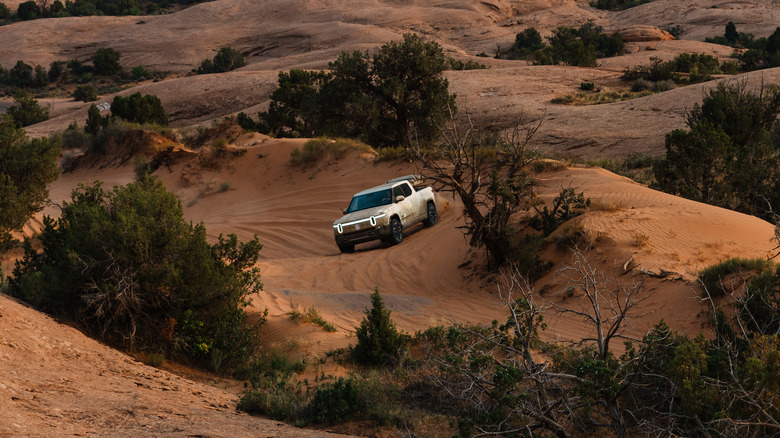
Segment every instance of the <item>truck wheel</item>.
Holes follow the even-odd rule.
[[[424,226],[429,227],[435,225],[438,221],[438,215],[435,204],[432,202],[427,202],[427,218],[423,222]]]
[[[403,239],[403,226],[398,218],[392,218],[390,223],[390,227],[391,233],[389,237],[389,242],[394,245],[401,243]]]
[[[341,253],[353,253],[355,249],[355,246],[353,245],[338,245],[339,249]]]

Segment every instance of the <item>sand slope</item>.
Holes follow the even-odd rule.
[[[335,436],[324,432],[307,431],[237,412],[235,408],[235,394],[211,386],[193,382],[167,372],[144,365],[85,336],[77,330],[59,323],[5,296],[0,295],[0,359],[3,363],[0,373],[0,408],[4,414],[0,429],[1,436],[105,436],[120,437],[161,436],[262,437]]]

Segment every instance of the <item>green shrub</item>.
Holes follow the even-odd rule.
[[[59,172],[57,165],[57,158],[61,149],[61,141],[58,137],[27,140],[24,130],[17,128],[11,116],[0,113],[0,165],[0,255],[13,246],[16,241],[9,232],[20,231],[29,218],[43,208],[48,197],[47,186],[58,178]]]
[[[168,124],[168,118],[160,100],[156,95],[142,95],[138,92],[126,97],[119,96],[115,96],[111,106],[112,113],[112,117],[120,118],[126,121],[141,124],[155,124],[165,126]]]
[[[93,58],[93,65],[96,74],[109,76],[113,76],[121,72],[121,65],[120,63],[121,53],[112,48],[99,48],[96,52]]]
[[[455,59],[451,57],[448,57],[449,67],[450,70],[472,70],[485,69],[489,68],[485,65],[471,60],[465,62]]]
[[[780,112],[780,87],[772,85],[755,92],[748,90],[745,84],[732,84],[720,83],[710,90],[700,105],[695,105],[686,118],[689,130],[679,129],[666,134],[666,155],[654,165],[655,188],[680,196],[761,217],[771,221],[775,219],[772,211],[780,211],[780,155],[778,151],[777,137],[773,137]]]
[[[34,249],[31,241],[25,241],[23,258],[16,263],[8,293],[43,310],[79,323],[88,332],[108,342],[128,347],[173,353],[216,371],[229,371],[243,364],[251,357],[257,344],[257,331],[264,318],[254,326],[245,325],[246,295],[260,290],[259,271],[254,267],[261,247],[256,237],[244,244],[234,235],[220,236],[214,244],[207,244],[205,226],[193,225],[184,219],[179,199],[167,191],[159,179],[147,177],[107,193],[99,184],[78,187],[62,208],[61,217],[56,220],[46,216],[39,240],[42,250]]]
[[[768,267],[771,266],[771,262],[761,259],[754,259],[732,258],[711,266],[699,273],[699,279],[702,286],[711,296],[716,297],[727,294],[727,288],[722,282],[724,278],[734,274],[745,273],[750,273],[754,275],[763,271]]]
[[[131,71],[132,76],[138,80],[146,79],[151,77],[151,75],[147,69],[142,65],[139,65],[133,68]]]
[[[325,424],[329,425],[346,422],[354,418],[362,411],[367,408],[362,402],[356,382],[352,379],[339,378],[337,381],[320,386],[316,392],[308,407],[309,416],[313,422],[320,424]]]
[[[11,17],[11,12],[9,8],[4,4],[0,2],[0,22],[8,21]]]
[[[542,210],[535,206],[534,207],[538,215],[529,220],[529,225],[535,229],[542,232],[545,237],[553,233],[560,225],[581,214],[590,206],[590,199],[584,197],[584,192],[576,193],[574,189],[570,187],[562,190],[553,202],[553,207],[550,211],[545,203]]]
[[[40,106],[31,93],[23,90],[17,92],[14,98],[15,105],[7,109],[7,114],[11,116],[18,127],[22,127],[27,126],[45,121],[49,119],[49,108]]]
[[[218,52],[213,59],[207,59],[203,60],[200,67],[197,71],[198,74],[206,74],[227,72],[244,66],[246,65],[243,54],[239,51],[230,47],[222,47]]]
[[[89,102],[98,100],[98,91],[96,87],[92,84],[85,85],[80,85],[74,90],[73,96],[75,100],[79,100],[83,102]]]
[[[596,85],[592,82],[581,82],[580,87],[581,90],[586,91],[590,91],[594,90],[595,86]]]
[[[372,366],[394,366],[399,364],[402,356],[405,352],[409,336],[398,331],[390,317],[391,311],[385,307],[384,303],[377,287],[371,296],[372,308],[365,311],[366,316],[356,330],[357,343],[352,349],[352,356],[356,363]]]

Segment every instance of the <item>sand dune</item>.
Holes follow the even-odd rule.
[[[399,327],[410,332],[445,323],[458,322],[484,323],[505,317],[497,292],[501,277],[484,271],[484,254],[470,250],[460,227],[464,222],[459,201],[440,193],[438,200],[441,222],[430,229],[419,225],[409,230],[403,243],[392,247],[378,242],[359,245],[355,254],[340,254],[334,242],[331,225],[353,193],[396,176],[418,171],[411,164],[375,162],[371,156],[351,153],[339,160],[329,156],[305,168],[290,166],[289,159],[292,148],[301,147],[305,140],[275,140],[257,135],[239,141],[249,146],[246,155],[228,160],[219,170],[199,168],[197,156],[156,173],[182,201],[187,219],[204,222],[212,239],[221,233],[235,233],[245,240],[256,234],[264,245],[260,264],[265,290],[252,299],[252,311],[269,310],[270,320],[265,337],[270,342],[281,342],[289,337],[305,338],[316,354],[352,342],[351,333],[359,323],[375,286],[383,293]],[[539,176],[539,194],[549,202],[564,187],[573,187],[593,200],[595,208],[577,220],[596,243],[591,252],[607,275],[617,273],[628,282],[621,268],[629,265],[629,273],[645,274],[653,315],[637,323],[638,330],[645,330],[663,318],[679,330],[697,333],[704,322],[697,317],[704,305],[698,300],[695,277],[702,268],[730,257],[766,257],[772,249],[773,226],[757,218],[661,193],[598,168],[565,168]],[[51,191],[53,196],[65,196],[77,181],[102,178],[114,184],[133,179],[129,168],[78,171],[64,176]],[[314,307],[338,328],[336,334],[302,328],[289,335],[286,312]],[[542,255],[556,266],[535,285],[553,291],[566,288],[555,272],[567,262],[571,253],[552,244]],[[553,338],[578,339],[589,329],[579,320],[560,320],[547,334]],[[225,192],[214,189],[224,183],[230,187]]]
[[[666,59],[685,52],[704,52],[726,59],[732,50],[701,42],[707,36],[721,35],[726,22],[735,21],[739,30],[767,36],[780,21],[776,0],[726,2],[657,0],[622,12],[598,11],[585,0],[453,0],[444,2],[373,0],[219,0],[196,5],[172,14],[144,17],[80,17],[19,22],[0,27],[0,65],[8,68],[21,58],[32,65],[72,59],[88,60],[100,46],[119,49],[126,69],[143,63],[149,70],[170,74],[164,81],[133,84],[118,94],[140,93],[159,95],[175,127],[185,133],[242,110],[252,115],[266,108],[279,71],[294,68],[324,69],[343,50],[367,50],[412,31],[439,42],[450,56],[486,63],[489,70],[446,72],[461,109],[482,126],[505,130],[522,118],[531,121],[546,117],[535,146],[544,151],[587,158],[625,155],[636,152],[662,154],[664,134],[684,125],[684,112],[698,102],[714,82],[689,86],[635,100],[588,107],[553,105],[550,99],[579,92],[580,82],[595,82],[599,87],[626,88],[617,78],[625,67],[649,62],[653,55]],[[331,156],[305,168],[289,166],[290,151],[306,140],[274,140],[255,135],[241,137],[235,146],[247,148],[246,154],[224,162],[218,169],[202,167],[196,154],[156,173],[181,200],[187,219],[204,222],[212,239],[221,233],[236,233],[244,240],[256,234],[264,245],[259,263],[265,288],[252,299],[251,312],[270,311],[263,334],[266,344],[296,343],[299,354],[316,356],[350,343],[374,288],[379,287],[399,327],[409,332],[455,321],[481,323],[506,317],[498,292],[502,277],[484,269],[484,252],[470,249],[459,227],[464,224],[460,201],[441,193],[437,200],[442,221],[433,228],[414,227],[398,247],[367,242],[353,254],[339,254],[330,227],[354,192],[418,170],[409,163],[376,163],[371,156],[352,153],[338,160]],[[7,298],[0,297],[0,355],[5,365],[0,373],[0,405],[8,420],[0,424],[0,435],[58,436],[64,434],[138,436],[207,434],[211,436],[301,436],[308,432],[234,413],[235,394],[147,367]],[[575,167],[540,174],[540,193],[549,203],[565,185],[575,187],[599,205],[577,220],[594,243],[589,257],[607,275],[625,282],[644,274],[647,297],[635,326],[639,335],[661,319],[687,334],[700,333],[705,323],[694,279],[700,268],[729,257],[767,257],[773,225],[752,217],[656,192],[600,169]],[[532,66],[527,62],[475,57],[510,45],[518,31],[532,25],[546,34],[558,25],[579,25],[591,19],[611,31],[638,25],[683,26],[685,40],[631,43],[627,56],[602,60],[598,68]],[[53,202],[63,202],[78,183],[102,180],[109,187],[134,180],[133,163],[86,166],[62,175],[50,190]],[[26,129],[31,136],[48,135],[85,120],[89,105],[66,98],[46,99],[52,119]],[[549,300],[559,303],[566,284],[557,271],[570,260],[570,252],[550,244],[541,255],[555,266],[534,285]],[[189,71],[227,45],[243,51],[249,65],[230,73],[194,76]],[[567,341],[581,339],[591,329],[581,320],[550,315],[545,337]],[[339,329],[330,334],[310,324],[294,325],[285,314],[313,307]],[[727,78],[753,86],[780,82],[780,68]],[[29,236],[41,226],[40,214],[24,230]],[[22,0],[2,0],[13,10]],[[57,215],[52,205],[42,213]]]

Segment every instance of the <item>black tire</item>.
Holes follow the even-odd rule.
[[[353,245],[338,245],[339,249],[341,253],[353,253],[355,249],[355,246]]]
[[[436,207],[434,202],[429,201],[427,205],[427,218],[423,222],[424,226],[429,227],[435,225],[438,221],[438,215]]]
[[[398,218],[394,217],[390,223],[390,235],[388,239],[389,243],[393,245],[396,245],[401,243],[403,239],[403,226]]]

